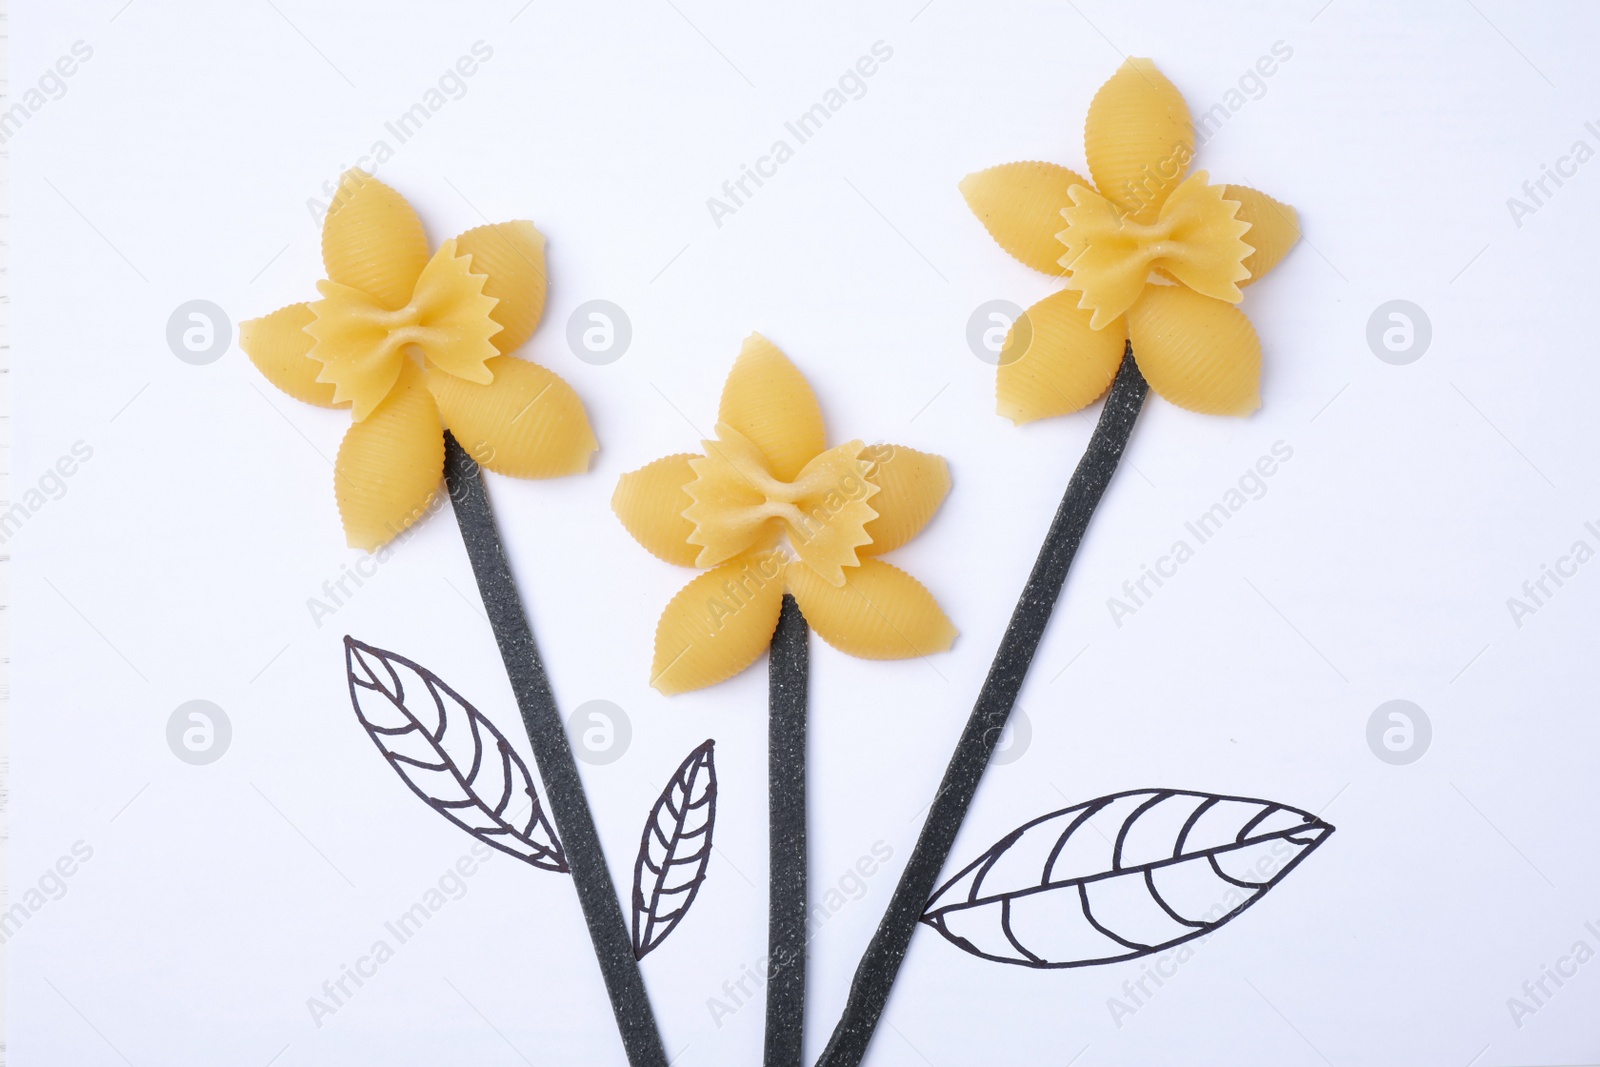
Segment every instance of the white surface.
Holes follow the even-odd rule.
[[[1074,569],[1021,701],[1034,731],[1025,755],[990,771],[952,859],[963,864],[1024,819],[1105,793],[1152,785],[1240,793],[1326,811],[1334,837],[1118,1026],[1109,1008],[1139,964],[1040,973],[983,962],[920,930],[872,1052],[871,1064],[1573,1064],[1599,1060],[1600,962],[1589,962],[1518,1028],[1506,1002],[1600,923],[1595,628],[1600,564],[1590,563],[1519,629],[1505,603],[1600,518],[1594,435],[1593,247],[1600,162],[1591,162],[1518,228],[1505,203],[1600,120],[1594,10],[1583,4],[1260,2],[1206,15],[1185,3],[826,3],[779,14],[708,0],[601,5],[221,4],[104,1],[31,5],[15,25],[14,90],[83,40],[94,56],[14,138],[18,494],[81,439],[94,455],[16,537],[14,901],[80,840],[94,853],[9,942],[15,1064],[621,1063],[568,881],[497,860],[319,1029],[306,1006],[471,845],[407,793],[356,726],[343,687],[344,632],[424,661],[515,734],[515,712],[453,523],[436,517],[319,629],[305,603],[346,566],[327,466],[348,420],[274,393],[236,350],[207,368],[179,363],[163,340],[170,311],[198,296],[243,319],[311,295],[321,264],[307,202],[480,39],[494,56],[378,173],[417,204],[435,241],[487,219],[532,218],[550,238],[551,307],[527,354],[557,368],[584,396],[603,446],[589,477],[490,487],[561,703],[612,699],[632,718],[632,750],[584,773],[615,874],[626,882],[644,812],[667,773],[702,738],[716,737],[723,803],[711,876],[691,917],[643,964],[667,1045],[685,1067],[757,1061],[760,1001],[715,1024],[707,1002],[764,953],[764,671],[673,701],[645,684],[655,614],[687,577],[633,545],[607,509],[618,474],[696,443],[742,336],[759,328],[804,367],[835,434],[899,442],[949,456],[957,488],[929,531],[894,558],[934,590],[964,634],[953,652],[927,662],[859,663],[818,645],[813,658],[812,876],[818,898],[881,840],[895,857],[814,939],[808,1049],[819,1052],[1089,428],[1093,413],[1019,430],[992,414],[993,371],[966,348],[966,317],[986,299],[1036,300],[1050,285],[997,250],[954,188],[968,171],[1026,157],[1080,165],[1084,107],[1126,53],[1153,56],[1200,113],[1282,40],[1294,55],[1202,150],[1200,165],[1297,205],[1308,240],[1244,301],[1267,350],[1263,411],[1246,421],[1205,420],[1152,401]],[[880,40],[894,57],[745,207],[716,227],[705,203]],[[1294,457],[1145,607],[1116,627],[1105,605],[1278,440]],[[163,736],[172,709],[193,697],[218,702],[235,725],[231,750],[206,768],[175,760]],[[635,341],[615,365],[587,366],[566,349],[567,316],[592,297],[626,307]],[[1368,715],[1394,697],[1426,708],[1436,737],[1420,763],[1389,767],[1366,747]],[[1366,347],[1367,316],[1394,297],[1426,308],[1435,340],[1419,363],[1391,367]]]

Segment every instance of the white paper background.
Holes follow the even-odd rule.
[[[955,191],[964,173],[1036,157],[1080,167],[1083,111],[1125,53],[1155,57],[1199,114],[1282,41],[1293,53],[1202,149],[1200,165],[1298,206],[1308,239],[1244,301],[1267,351],[1262,411],[1244,422],[1195,417],[1154,399],[1084,545],[1021,699],[1033,736],[1022,758],[991,769],[951,858],[963,864],[1024,819],[1105,793],[1151,785],[1247,794],[1321,811],[1339,830],[1328,843],[1119,1024],[1109,1006],[1140,963],[1048,973],[994,965],[919,931],[869,1059],[870,1064],[1569,1064],[1599,1061],[1600,962],[1588,962],[1518,1027],[1506,1003],[1600,923],[1595,627],[1600,564],[1591,562],[1518,627],[1505,602],[1600,520],[1593,412],[1599,380],[1591,318],[1600,162],[1589,162],[1517,226],[1505,202],[1582,140],[1600,149],[1594,10],[1585,4],[1295,2],[1291,4],[825,3],[780,13],[709,0],[590,5],[100,2],[32,5],[15,20],[13,100],[81,40],[94,54],[14,135],[17,394],[14,500],[81,440],[94,454],[16,534],[14,903],[80,840],[93,855],[9,936],[15,1064],[621,1063],[621,1055],[569,882],[502,856],[319,1028],[306,1007],[472,844],[408,794],[357,727],[343,690],[343,633],[422,660],[517,736],[515,711],[453,522],[437,516],[320,628],[306,603],[358,556],[342,547],[327,464],[349,419],[276,394],[235,348],[209,367],[180,363],[164,342],[168,314],[187,299],[214,300],[237,322],[309,295],[322,269],[308,198],[360,156],[478,40],[494,55],[378,174],[411,198],[436,241],[489,219],[532,218],[549,237],[551,304],[527,354],[555,368],[583,394],[603,446],[588,477],[490,487],[562,707],[605,698],[626,709],[634,741],[621,761],[583,770],[615,876],[627,882],[643,813],[685,752],[715,736],[723,799],[711,875],[691,916],[643,965],[667,1047],[680,1065],[751,1064],[760,1056],[761,1000],[715,1023],[707,1003],[764,954],[765,672],[669,701],[646,685],[655,614],[687,577],[633,545],[607,508],[618,474],[697,443],[743,335],[761,329],[804,367],[837,439],[887,440],[948,455],[957,487],[932,527],[894,559],[929,585],[964,633],[954,651],[925,662],[865,663],[813,645],[812,878],[817,901],[881,840],[895,857],[812,941],[809,1054],[820,1051],[1094,415],[1016,429],[993,414],[993,371],[967,349],[967,317],[987,299],[1038,300],[1051,285],[997,250]],[[1106,605],[1279,440],[1294,457],[1144,608],[1115,626]],[[813,140],[719,228],[705,206],[879,40],[894,54]],[[195,697],[223,706],[235,733],[219,763],[189,767],[167,750],[168,715]],[[600,297],[626,308],[635,337],[614,365],[580,363],[564,339],[572,309]],[[1435,739],[1419,763],[1390,767],[1367,748],[1367,717],[1396,697],[1425,708]],[[1396,297],[1426,309],[1433,346],[1408,367],[1380,363],[1364,340],[1369,314]]]

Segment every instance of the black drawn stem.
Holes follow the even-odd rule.
[[[446,432],[445,474],[454,510],[475,576],[540,772],[559,838],[565,852],[626,1053],[631,1067],[667,1067],[667,1061],[635,955],[633,945],[554,697],[506,559],[478,463]]]
[[[807,882],[806,808],[806,731],[808,664],[808,627],[793,596],[785,594],[780,619],[771,644],[769,663],[769,969],[763,1067],[800,1067],[802,1060],[806,962]]]
[[[1074,472],[929,811],[921,833],[880,924],[859,963],[840,1019],[818,1063],[818,1067],[857,1067],[864,1056],[906,952],[1030,666],[1084,532],[1117,467],[1149,388],[1135,362],[1129,345],[1092,437]]]

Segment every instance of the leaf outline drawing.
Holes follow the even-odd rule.
[[[449,821],[490,846],[541,869],[562,873],[569,871],[563,851],[546,816],[527,765],[494,723],[428,669],[398,654],[379,649],[345,635],[347,680],[356,717],[387,762],[417,796]],[[517,795],[525,795],[530,805],[526,820],[508,813]],[[464,773],[455,747],[470,742],[471,759]],[[485,787],[497,790],[489,798],[482,795]],[[405,676],[417,684],[408,692]]]
[[[634,870],[632,932],[635,959],[642,959],[673,931],[692,905],[704,880],[711,853],[717,794],[713,739],[708,739],[686,757],[653,805],[646,821]],[[681,895],[681,905],[663,913],[662,906],[675,903]]]
[[[920,919],[958,947],[984,960],[1054,970],[1119,962],[1155,953],[1215,931],[1251,907],[1322,843],[1336,828],[1305,811],[1266,800],[1171,789],[1143,789],[1111,794],[1038,817],[1008,833],[934,892]],[[1272,857],[1270,875],[1262,869]]]

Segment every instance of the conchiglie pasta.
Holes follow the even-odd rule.
[[[566,382],[548,368],[514,357],[497,355],[484,363],[493,380],[483,386],[430,367],[427,381],[436,398],[442,418],[462,447],[487,469],[518,478],[554,478],[585,471],[598,446],[580,398]]]
[[[352,170],[343,175],[340,188],[325,219],[322,237],[322,251],[328,280],[365,291],[383,307],[392,310],[405,305],[429,256],[427,241],[419,217],[403,197],[393,189],[360,170]]]
[[[1097,92],[1089,107],[1084,136],[1087,161],[1098,191],[1142,223],[1153,218],[1169,193],[1179,184],[1194,154],[1194,136],[1189,110],[1180,92],[1147,58],[1129,58]]]
[[[260,318],[241,322],[239,329],[239,343],[258,370],[275,386],[293,398],[322,407],[337,407],[334,385],[317,380],[323,364],[308,357],[315,339],[304,329],[314,321],[315,315],[307,303],[296,303]]]
[[[504,329],[490,339],[501,353],[510,353],[528,340],[542,317],[548,286],[545,264],[545,238],[530,221],[514,221],[482,226],[466,231],[456,239],[457,254],[471,256],[471,271],[487,276],[482,293],[498,301],[490,317]]]
[[[366,420],[352,424],[341,445],[335,464],[335,495],[350,547],[372,551],[387,543],[427,513],[443,473],[444,449],[438,410],[419,369],[406,360],[393,390]]]
[[[1249,277],[1239,284],[1248,285],[1259,279],[1275,267],[1299,239],[1300,233],[1297,214],[1294,208],[1252,188],[1231,184],[1223,187],[1225,197],[1240,204],[1236,218],[1251,225],[1243,239],[1254,249],[1242,264],[1249,272]]]
[[[1054,277],[1066,272],[1059,262],[1063,250],[1056,236],[1062,225],[1061,211],[1072,203],[1068,192],[1074,185],[1088,187],[1089,181],[1065,167],[1045,162],[1028,161],[1000,165],[968,175],[958,186],[971,209],[1002,248],[1028,266]]]
[[[650,684],[667,696],[719,683],[748,667],[769,646],[781,612],[783,589],[783,554],[770,552],[744,555],[695,577],[669,602],[658,622]]]
[[[932,595],[913,577],[881,560],[867,558],[859,567],[847,569],[845,584],[835,588],[800,561],[790,562],[785,578],[808,624],[830,645],[850,655],[871,659],[904,659],[949,650],[958,633]]]
[[[1151,285],[1127,315],[1129,336],[1136,362],[1153,389],[1168,401],[1201,414],[1246,416],[1260,406],[1261,351],[1257,335],[1247,318],[1236,306],[1198,294],[1184,286]]]
[[[1034,304],[1012,325],[1002,348],[996,383],[998,413],[1019,424],[1077,411],[1099,398],[1109,388],[1124,354],[1126,330],[1119,319],[1101,331],[1091,328],[1091,312],[1077,307],[1079,293],[1064,289]]]
[[[862,555],[881,555],[905,544],[923,529],[943,502],[951,486],[948,465],[942,457],[895,445],[868,447],[862,456],[873,461],[870,479],[881,491],[871,499],[879,517],[866,524],[865,531],[872,542],[860,550]]]
[[[748,336],[725,384],[717,421],[731,426],[755,444],[765,455],[770,471],[782,481],[794,480],[803,466],[826,448],[822,415],[812,390],[800,370],[774,345],[759,333]]]
[[[643,547],[662,560],[682,566],[694,566],[701,547],[688,543],[695,526],[683,513],[693,503],[684,488],[696,477],[690,462],[695,458],[693,454],[677,454],[660,459],[640,469],[622,476],[612,497],[612,508],[627,530]]]

